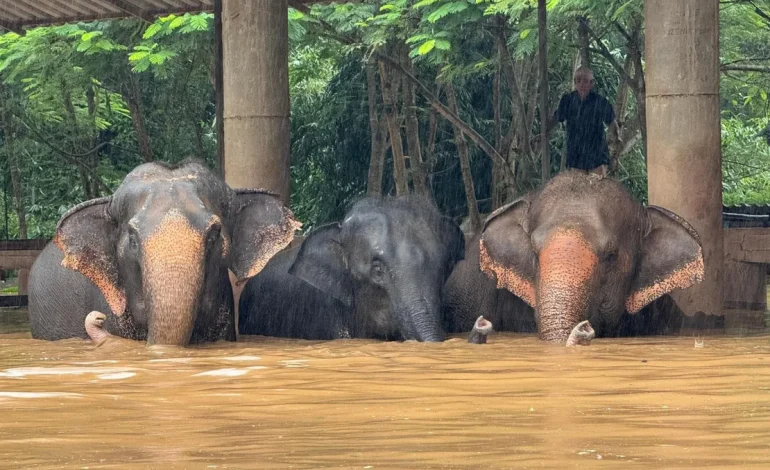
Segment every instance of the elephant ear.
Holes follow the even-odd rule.
[[[122,315],[126,308],[126,295],[119,283],[115,237],[117,224],[107,211],[111,199],[106,197],[88,201],[75,206],[62,216],[58,224],[53,241],[64,254],[61,265],[80,273],[93,282],[101,291],[114,314]]]
[[[294,262],[287,272],[298,277],[322,292],[326,293],[339,300],[347,306],[351,306],[353,297],[352,280],[348,270],[346,258],[339,238],[341,228],[340,224],[336,222],[319,227],[310,233],[303,242]]]
[[[646,211],[648,222],[647,231],[642,241],[642,247],[638,270],[632,285],[630,294],[626,300],[626,310],[633,314],[638,312],[644,307],[661,296],[677,289],[685,289],[704,279],[704,262],[701,243],[697,232],[683,219],[672,212],[657,206],[647,206]]]
[[[447,264],[445,267],[445,278],[449,277],[456,264],[460,261],[464,259],[465,253],[465,239],[462,231],[455,221],[448,217],[441,217],[440,238],[444,246],[447,250]]]
[[[497,288],[504,288],[520,298],[532,307],[536,306],[535,286],[537,257],[532,247],[528,231],[528,221],[530,202],[526,196],[500,208],[491,214],[484,223],[479,243],[479,261],[481,271],[497,283]]]
[[[285,207],[278,195],[262,190],[241,189],[235,190],[234,209],[231,224],[231,245],[228,255],[228,266],[237,279],[236,285],[240,285],[261,271],[272,257],[288,245],[293,239],[295,231],[303,225],[294,218],[292,211]]]

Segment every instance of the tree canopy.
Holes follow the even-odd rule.
[[[400,194],[411,192],[431,195],[445,214],[459,218],[468,216],[471,230],[483,214],[540,184],[538,33],[536,0],[367,0],[298,7],[289,11],[292,179],[292,207],[308,229],[341,216],[349,203],[365,194]],[[50,237],[60,216],[68,207],[87,199],[111,193],[130,169],[149,160],[179,161],[192,155],[216,166],[213,14],[202,13],[163,17],[152,23],[129,19],[33,28],[21,36],[12,32],[0,36],[0,173],[3,179],[4,218],[0,228],[6,238]],[[596,90],[611,102],[618,118],[618,133],[610,136],[611,153],[619,160],[616,176],[642,201],[646,200],[643,0],[548,0],[549,114],[572,85],[572,72],[577,64],[589,64],[596,76]],[[770,3],[766,0],[721,1],[720,24],[722,138],[725,204],[770,203],[770,123],[767,98],[770,76]],[[563,168],[564,130],[557,130],[550,139],[551,174]]]

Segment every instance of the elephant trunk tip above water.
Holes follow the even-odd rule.
[[[34,338],[54,340],[72,337],[87,337],[85,317],[92,310],[106,312],[104,319],[98,319],[106,333],[130,339],[147,340],[148,344],[183,345],[205,341],[236,340],[233,296],[228,269],[241,281],[258,273],[273,255],[290,243],[299,224],[277,195],[262,190],[233,190],[201,162],[185,161],[174,166],[157,162],[140,165],[128,174],[112,196],[85,202],[74,207],[61,218],[54,237],[35,262],[30,273],[29,302],[30,327]]]
[[[635,314],[654,300],[674,290],[687,288],[703,279],[704,267],[702,248],[697,232],[681,217],[661,207],[644,206],[637,202],[619,182],[609,178],[596,178],[582,171],[574,170],[559,174],[541,188],[493,212],[486,220],[478,242],[480,270],[502,288],[515,294],[535,310],[535,319],[541,340],[564,343],[578,323],[588,320],[598,336],[614,336],[623,313]]]

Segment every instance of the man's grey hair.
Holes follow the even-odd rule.
[[[585,76],[588,77],[592,80],[594,79],[594,76],[592,71],[589,67],[585,66],[579,66],[581,67],[576,68],[573,75],[573,80],[581,76]]]

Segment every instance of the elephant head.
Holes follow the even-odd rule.
[[[129,173],[112,196],[82,203],[65,214],[58,224],[54,241],[64,254],[62,265],[83,274],[100,289],[113,313],[121,319],[129,312],[133,327],[146,334],[148,344],[188,344],[196,324],[207,320],[203,316],[215,316],[228,268],[241,280],[257,274],[274,254],[290,242],[298,225],[290,211],[283,207],[278,196],[259,190],[234,191],[201,163],[185,162],[178,166],[150,163],[139,166]]]
[[[443,285],[455,265],[464,256],[464,238],[457,224],[441,215],[432,203],[417,197],[382,199],[365,199],[358,202],[348,211],[342,222],[329,224],[316,229],[305,239],[289,272],[342,302],[352,310],[356,316],[351,323],[377,336],[425,341],[441,341],[445,338],[440,319],[440,302]]]
[[[641,205],[616,181],[579,171],[568,171],[557,176],[538,192],[531,193],[495,211],[486,220],[480,240],[480,268],[486,275],[533,307],[541,339],[561,342],[566,340],[574,326],[584,320],[589,320],[599,336],[610,334],[617,326],[624,311],[634,314],[659,297],[678,288],[686,288],[702,280],[704,273],[702,249],[697,233],[688,223],[674,213],[659,207]]]

